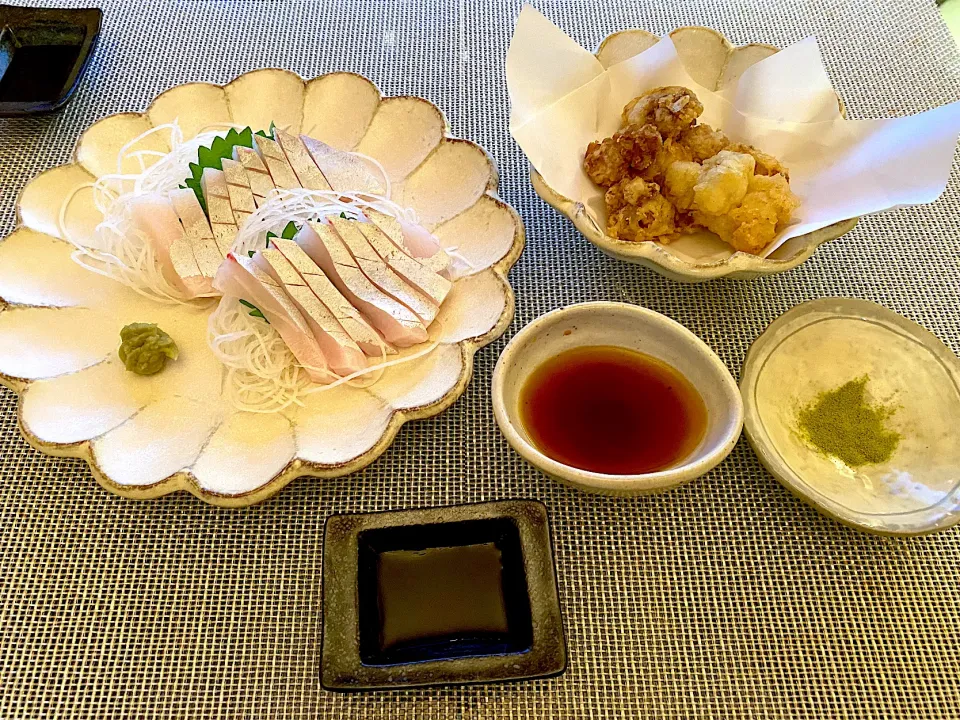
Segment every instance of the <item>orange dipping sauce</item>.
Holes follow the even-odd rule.
[[[622,475],[647,473],[667,469],[681,462],[695,450],[704,437],[707,423],[707,409],[702,397],[689,381],[670,365],[643,353],[620,347],[590,346],[570,349],[546,361],[531,374],[520,391],[520,418],[524,428],[536,447],[547,456],[566,465],[593,472]]]

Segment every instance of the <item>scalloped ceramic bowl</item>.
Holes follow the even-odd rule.
[[[587,214],[582,204],[560,195],[547,184],[539,173],[531,167],[531,182],[538,195],[572,221],[581,234],[606,254],[623,261],[646,266],[664,276],[680,282],[699,282],[719,278],[750,279],[793,269],[810,257],[821,244],[839,237],[853,229],[857,222],[856,217],[789,240],[765,259],[745,253],[735,253],[724,259],[715,259],[717,248],[711,245],[705,246],[703,262],[692,262],[673,253],[668,247],[652,242],[626,242],[609,237]],[[718,89],[736,81],[749,66],[777,52],[777,48],[763,44],[752,44],[735,47],[718,31],[702,27],[682,27],[670,33],[685,68],[696,82],[707,88]],[[603,66],[608,67],[638,54],[652,47],[661,38],[643,30],[635,29],[615,33],[604,40],[596,54]],[[684,247],[685,256],[692,256],[697,249],[688,243]]]
[[[366,467],[389,446],[403,422],[437,415],[461,396],[471,377],[474,352],[504,333],[514,315],[515,301],[505,276],[523,250],[525,229],[515,211],[497,197],[497,173],[490,157],[477,144],[449,137],[445,115],[431,103],[416,97],[384,97],[368,79],[350,73],[334,73],[306,81],[286,70],[264,69],[243,74],[225,86],[199,83],[180,85],[160,95],[144,113],[115,114],[96,123],[79,138],[72,163],[43,172],[26,186],[18,201],[18,226],[0,245],[0,381],[20,394],[19,423],[26,440],[46,454],[84,458],[103,487],[128,498],[153,498],[184,489],[217,506],[245,506],[264,500],[298,476],[338,477]],[[420,360],[392,368],[369,390],[346,387],[315,395],[304,406],[273,415],[241,413],[221,397],[221,368],[206,346],[206,324],[211,305],[163,306],[73,264],[58,220],[64,200],[71,196],[63,225],[71,238],[88,238],[99,219],[88,185],[98,176],[115,171],[119,148],[148,129],[177,119],[187,139],[213,123],[233,122],[260,128],[275,124],[311,135],[339,149],[354,149],[379,159],[394,183],[393,199],[413,208],[446,248],[456,246],[474,269],[456,282],[432,329],[439,346]],[[142,377],[125,371],[116,354],[121,326],[134,321],[156,322],[174,337],[181,349],[180,358],[158,376]],[[166,151],[165,140],[155,133],[136,148]]]

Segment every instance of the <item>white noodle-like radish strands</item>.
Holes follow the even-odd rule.
[[[423,348],[409,355],[386,362],[385,345],[381,361],[345,377],[339,377],[326,370],[335,380],[326,386],[311,383],[304,368],[297,363],[292,353],[274,329],[264,321],[249,315],[249,309],[242,305],[237,298],[224,297],[208,320],[208,343],[213,353],[226,368],[223,391],[238,410],[259,413],[276,413],[294,405],[303,405],[305,397],[344,385],[360,388],[367,388],[378,382],[387,368],[416,360],[430,353],[441,344],[439,340],[432,341]],[[373,374],[377,375],[370,383],[357,384],[356,380]]]
[[[270,231],[279,235],[285,226],[292,221],[299,225],[309,220],[318,220],[331,215],[338,216],[343,213],[352,218],[359,219],[367,208],[411,222],[417,222],[416,213],[412,210],[401,206],[384,197],[360,193],[346,193],[334,191],[299,189],[274,189],[268,196],[266,202],[244,222],[237,235],[231,248],[232,252],[245,255],[266,246],[266,233]]]

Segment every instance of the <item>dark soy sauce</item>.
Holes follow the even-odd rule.
[[[584,470],[608,474],[638,474],[663,470],[679,464],[694,451],[703,439],[706,430],[707,412],[703,399],[690,382],[673,367],[651,356],[625,348],[609,346],[591,346],[568,350],[546,361],[530,375],[520,392],[520,419],[528,435],[541,452],[561,463]]]
[[[0,102],[32,102],[57,97],[63,89],[80,52],[80,45],[25,45],[14,49],[9,65],[0,80]]]

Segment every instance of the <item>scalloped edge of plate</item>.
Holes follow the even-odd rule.
[[[456,383],[440,398],[428,404],[400,410],[394,409],[380,438],[371,448],[351,460],[330,465],[294,458],[268,481],[256,489],[233,495],[212,492],[201,487],[191,472],[182,470],[150,485],[125,485],[113,481],[96,463],[90,440],[73,443],[51,443],[40,440],[27,430],[22,419],[23,393],[32,381],[0,373],[0,383],[17,394],[17,423],[21,434],[31,447],[49,456],[75,458],[86,462],[95,480],[108,491],[128,499],[143,500],[158,498],[179,491],[185,491],[212,505],[233,508],[246,507],[266,501],[298,477],[337,478],[358,472],[375,462],[392,444],[401,427],[409,421],[431,418],[451,407],[463,394],[473,377],[474,357],[479,350],[502,336],[514,319],[516,306],[515,293],[507,278],[508,273],[520,258],[526,243],[525,227],[517,211],[498,195],[499,174],[494,160],[486,149],[472,141],[452,136],[446,114],[429,100],[415,96],[395,97],[415,97],[433,108],[443,120],[444,132],[441,139],[467,142],[481,150],[490,164],[491,176],[486,189],[479,197],[487,196],[512,214],[515,228],[513,242],[507,253],[489,267],[499,280],[505,292],[505,306],[495,325],[484,334],[459,341],[462,369]],[[387,98],[374,82],[356,73],[331,72],[308,80],[284,68],[255,68],[223,84],[201,83],[222,88],[249,73],[264,70],[277,70],[293,74],[305,83],[330,75],[348,74],[363,78],[376,88],[382,101]],[[20,202],[23,192],[35,178],[55,168],[48,168],[30,179],[18,193],[15,205],[15,223],[8,236],[24,226],[20,214]],[[97,122],[116,115],[135,115],[149,120],[148,113],[155,100],[173,88],[169,88],[157,96],[143,112],[122,112],[100,118]],[[87,129],[78,138],[69,163],[78,165],[77,151]],[[436,152],[434,147],[420,163],[424,163]],[[0,300],[0,313],[10,305]]]

